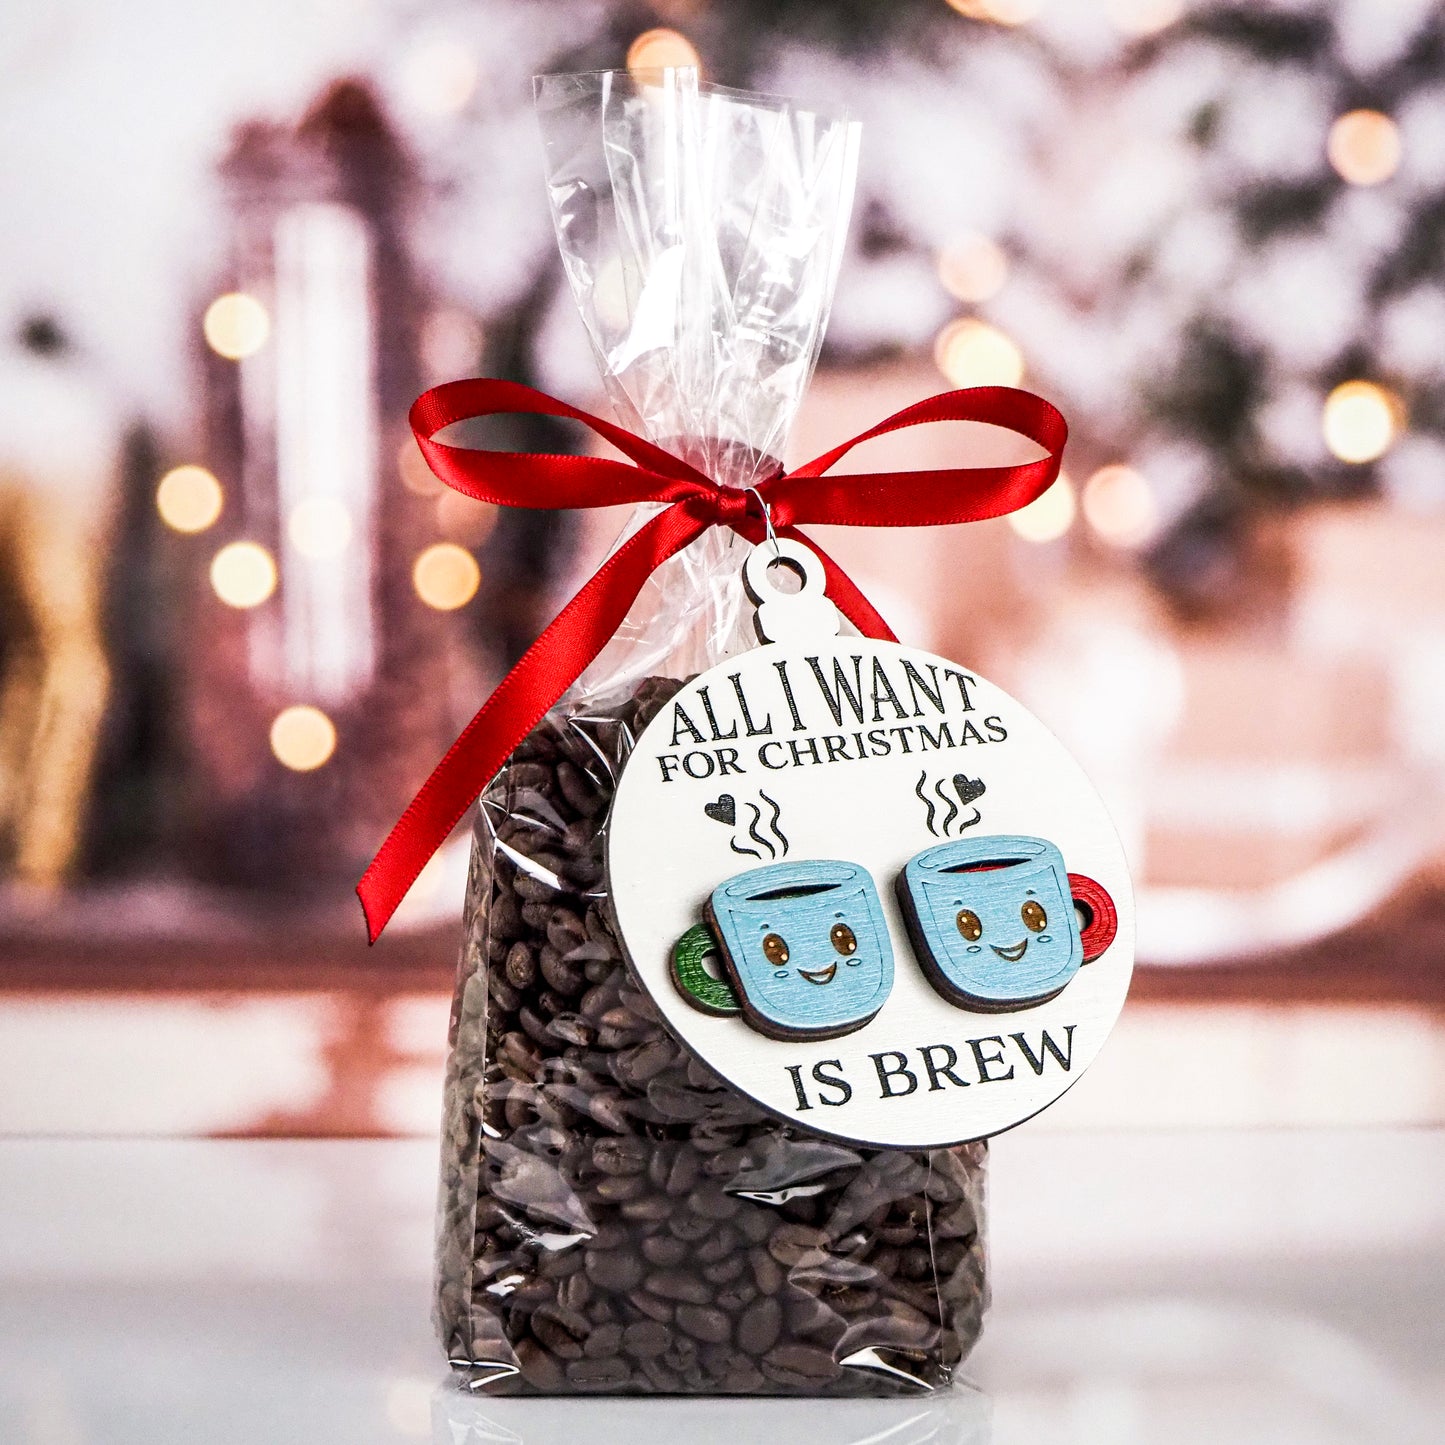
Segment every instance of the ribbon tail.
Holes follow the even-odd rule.
[[[705,531],[712,521],[682,502],[654,517],[610,557],[529,648],[460,735],[402,815],[364,873],[356,889],[366,919],[369,941],[374,943],[418,875],[518,745],[614,635],[654,569]]]
[[[825,569],[827,595],[862,635],[878,640],[897,642],[897,638],[885,620],[837,562],[832,559],[814,540],[795,527],[787,526],[778,529],[779,534],[801,542],[818,556]]]

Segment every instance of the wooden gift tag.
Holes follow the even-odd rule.
[[[762,645],[703,673],[681,689],[638,739],[618,784],[608,835],[608,865],[615,924],[632,968],[673,1032],[719,1074],[773,1113],[816,1132],[871,1146],[934,1147],[987,1137],[1020,1123],[1058,1099],[1096,1056],[1123,1005],[1133,963],[1133,904],[1125,857],[1099,797],[1063,746],[1010,695],[947,659],[894,643],[842,635],[818,557],[798,541],[769,539],[752,550],[743,571]],[[784,567],[802,579],[799,591],[777,585]]]

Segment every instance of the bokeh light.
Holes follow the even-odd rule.
[[[1008,515],[1009,525],[1021,539],[1034,543],[1045,543],[1062,537],[1073,524],[1077,510],[1074,487],[1067,475],[1061,473],[1049,489],[1027,506]]]
[[[314,497],[302,501],[292,510],[287,523],[287,535],[293,547],[305,557],[316,559],[339,555],[349,545],[353,530],[352,519],[345,505],[337,499],[328,497]]]
[[[1322,422],[1325,442],[1331,453],[1340,460],[1350,463],[1370,462],[1382,456],[1396,439],[1402,407],[1397,397],[1381,386],[1367,381],[1352,379],[1332,389],[1325,403]]]
[[[1000,330],[975,318],[959,318],[948,324],[939,334],[935,344],[935,359],[940,371],[956,387],[987,385],[1019,385],[1024,373],[1023,355],[1015,342]]]
[[[273,720],[269,735],[271,751],[278,761],[291,770],[301,772],[312,771],[324,765],[334,753],[337,739],[334,724],[324,712],[310,705],[293,705],[282,710]]]
[[[399,449],[397,457],[398,472],[404,487],[420,496],[435,496],[444,489],[444,484],[432,473],[414,437],[409,435]]]
[[[1101,539],[1119,547],[1138,547],[1150,540],[1157,532],[1159,524],[1158,509],[1151,486],[1145,476],[1131,467],[1120,464],[1111,464],[1101,468],[1090,476],[1083,490],[1082,507],[1085,518],[1093,530]]]
[[[1183,13],[1182,0],[1104,0],[1104,10],[1109,20],[1124,35],[1138,37],[1157,33],[1177,21]]]
[[[687,38],[675,30],[663,26],[644,32],[635,39],[627,51],[626,64],[630,72],[661,70],[665,68],[700,67],[700,54]]]
[[[222,512],[224,496],[221,484],[211,472],[197,465],[183,465],[171,470],[161,479],[156,492],[156,506],[162,521],[176,531],[189,534],[204,531],[216,522]]]
[[[1327,155],[1336,172],[1349,183],[1363,186],[1379,184],[1395,174],[1401,159],[1401,142],[1398,127],[1390,117],[1378,111],[1362,109],[1349,112],[1337,118],[1330,128],[1327,143]]]
[[[403,62],[400,85],[407,100],[417,111],[434,116],[452,116],[463,111],[475,92],[478,79],[478,64],[472,52],[464,45],[453,39],[436,37],[414,44]]]
[[[1041,9],[1042,0],[946,0],[950,6],[966,17],[1010,26],[1022,24],[1036,17]]]
[[[271,330],[270,317],[264,305],[254,297],[242,292],[231,292],[218,297],[208,306],[203,319],[203,333],[208,344],[218,355],[231,360],[240,360],[255,354],[265,345]]]
[[[413,582],[417,594],[426,605],[441,611],[456,610],[471,600],[480,585],[481,573],[475,558],[464,548],[452,542],[439,542],[428,547],[417,557],[413,570]]]
[[[276,565],[269,551],[260,544],[249,541],[237,541],[222,547],[213,558],[210,569],[210,580],[214,591],[221,601],[230,606],[242,609],[255,607],[265,602],[274,592],[277,581]]]
[[[1008,263],[1004,252],[993,240],[981,234],[973,234],[960,239],[941,250],[938,259],[938,274],[943,286],[957,299],[970,304],[988,301],[1001,290],[1007,279]]]

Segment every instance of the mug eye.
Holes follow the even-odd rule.
[[[766,959],[775,966],[780,966],[787,963],[790,955],[787,943],[781,936],[775,933],[769,933],[762,939],[762,950]]]
[[[959,932],[968,941],[975,942],[981,938],[983,930],[981,922],[977,914],[966,908],[960,910],[956,917],[956,924]]]
[[[852,929],[844,923],[836,923],[831,928],[829,937],[832,945],[839,954],[845,956],[850,956],[857,951],[857,942],[856,937]]]
[[[1028,900],[1022,906],[1020,910],[1022,920],[1027,928],[1035,933],[1042,932],[1047,926],[1048,922],[1047,915],[1043,907],[1035,900]]]

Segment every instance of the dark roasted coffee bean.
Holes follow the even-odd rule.
[[[678,1304],[675,1314],[676,1325],[695,1338],[711,1344],[722,1344],[730,1338],[731,1326],[727,1315],[720,1310],[699,1304]]]
[[[646,1315],[652,1320],[665,1324],[670,1323],[673,1317],[674,1307],[671,1302],[645,1292],[638,1292],[629,1296],[629,1301],[637,1310]]]
[[[617,1354],[621,1348],[623,1335],[623,1326],[616,1323],[607,1323],[592,1329],[584,1341],[584,1354],[590,1358],[604,1358]]]
[[[624,1360],[614,1356],[605,1358],[584,1358],[571,1361],[566,1365],[566,1376],[569,1382],[581,1389],[612,1389],[627,1382],[631,1376],[631,1369]]]
[[[635,1175],[619,1175],[603,1178],[596,1186],[597,1197],[605,1201],[618,1202],[635,1199],[649,1188],[648,1183],[645,1179]]]
[[[715,1304],[731,1313],[735,1313],[745,1308],[755,1300],[759,1293],[755,1286],[744,1281],[722,1287],[715,1297]]]
[[[766,1354],[760,1362],[762,1373],[775,1383],[806,1390],[835,1378],[842,1368],[829,1351],[813,1345],[798,1343],[784,1343],[776,1346]]]
[[[566,1278],[559,1289],[558,1298],[568,1308],[574,1310],[583,1310],[592,1299],[593,1287],[590,1279],[584,1270],[578,1270]]]
[[[641,1282],[644,1273],[643,1264],[635,1255],[622,1251],[603,1251],[588,1249],[585,1264],[587,1273],[593,1284],[600,1288],[616,1291],[630,1290]]]
[[[523,990],[531,987],[535,981],[537,972],[535,955],[527,944],[519,941],[512,945],[506,957],[505,968],[507,979],[515,989]]]
[[[704,1279],[715,1285],[721,1285],[737,1279],[746,1268],[746,1261],[742,1256],[732,1255],[714,1264],[704,1266],[701,1272]]]
[[[665,1182],[666,1191],[670,1194],[677,1195],[689,1193],[696,1183],[700,1173],[700,1159],[692,1149],[685,1145],[678,1151]]]
[[[650,1195],[626,1201],[621,1206],[620,1212],[626,1219],[651,1223],[657,1223],[667,1218],[672,1212],[672,1203],[664,1197]]]
[[[695,1248],[694,1257],[699,1261],[706,1264],[715,1263],[725,1258],[736,1250],[740,1242],[740,1237],[737,1231],[729,1225],[723,1224],[719,1228]]]
[[[801,1224],[783,1224],[773,1232],[766,1245],[767,1250],[777,1262],[785,1267],[791,1267],[806,1259],[811,1261],[814,1257],[826,1259],[823,1249],[828,1240],[823,1231]]]
[[[668,1221],[667,1227],[674,1236],[685,1241],[696,1242],[711,1232],[716,1221],[685,1212],[675,1216]]]
[[[592,1147],[592,1159],[598,1169],[609,1175],[629,1176],[642,1174],[646,1170],[651,1152],[645,1140],[633,1137],[609,1137],[597,1140]]]
[[[514,1348],[523,1378],[537,1390],[549,1393],[561,1388],[566,1378],[561,1363],[532,1339],[522,1338],[516,1342]]]
[[[582,1341],[590,1330],[590,1321],[563,1306],[543,1305],[531,1315],[531,1331],[538,1342],[560,1359],[578,1359],[582,1353]]]
[[[637,1358],[647,1358],[660,1355],[668,1348],[671,1340],[671,1331],[666,1325],[645,1319],[629,1325],[623,1330],[621,1344],[626,1353]]]
[[[739,1318],[736,1333],[737,1344],[741,1349],[754,1356],[765,1354],[777,1342],[782,1326],[782,1310],[776,1299],[765,1296],[748,1307]]]
[[[645,1277],[644,1286],[651,1293],[661,1298],[695,1304],[706,1304],[713,1292],[703,1280],[683,1270],[661,1270],[651,1272]]]
[[[642,1240],[640,1248],[643,1255],[653,1265],[665,1267],[676,1266],[689,1256],[690,1248],[687,1243],[668,1234],[661,1234],[648,1237]]]
[[[695,1189],[688,1197],[688,1205],[695,1214],[707,1219],[718,1220],[728,1219],[738,1213],[741,1207],[740,1201],[715,1187]]]

